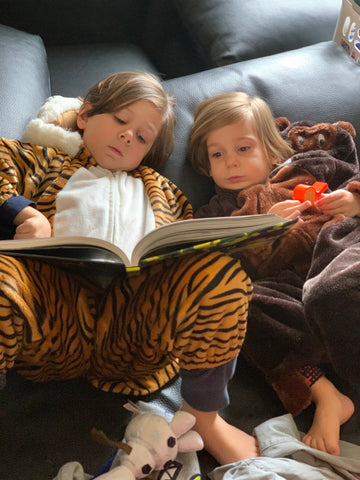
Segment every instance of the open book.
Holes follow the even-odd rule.
[[[93,267],[99,263],[107,268],[115,267],[114,271],[119,270],[119,266],[128,271],[135,271],[145,266],[171,257],[188,254],[208,249],[228,250],[232,248],[253,248],[258,245],[273,241],[281,235],[298,220],[286,220],[276,215],[268,214],[259,215],[205,218],[179,221],[156,228],[144,236],[135,247],[130,260],[119,247],[105,240],[82,236],[62,236],[39,239],[13,240],[0,240],[0,253],[18,257],[35,257],[53,261],[57,259],[60,265],[67,263],[74,263],[78,266],[89,262]]]

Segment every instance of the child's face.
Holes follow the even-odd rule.
[[[269,175],[270,171],[262,146],[250,122],[244,122],[240,121],[212,131],[209,135],[207,141],[207,148],[210,166],[210,174],[216,184],[220,187],[233,190],[242,189],[252,185],[265,182]]]
[[[162,119],[161,115],[152,103],[141,100],[111,113],[98,114],[88,117],[85,112],[92,107],[88,104],[84,104],[79,112],[78,121],[78,127],[83,130],[83,142],[100,166],[111,171],[130,171],[138,167],[152,146],[160,130]]]

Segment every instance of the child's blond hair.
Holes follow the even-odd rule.
[[[159,111],[162,116],[162,124],[159,132],[150,150],[141,163],[157,169],[164,165],[173,150],[174,140],[175,115],[174,110],[174,99],[166,92],[158,79],[154,76],[145,72],[120,72],[111,75],[98,82],[89,90],[83,101],[91,104],[91,108],[86,113],[89,117],[95,115],[106,113],[112,113],[124,107],[141,100],[145,100],[151,102]]]
[[[255,132],[262,145],[266,160],[271,169],[279,165],[292,156],[293,151],[289,144],[281,137],[275,123],[275,120],[269,107],[263,100],[258,97],[252,96],[242,92],[232,92],[215,96],[207,99],[200,103],[195,110],[194,117],[194,122],[190,133],[189,150],[189,154],[192,165],[196,170],[205,175],[209,176],[210,167],[206,143],[208,137],[211,132],[227,125],[242,121],[251,122]]]

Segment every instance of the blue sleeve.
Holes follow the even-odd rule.
[[[16,196],[10,198],[3,203],[0,207],[0,222],[3,224],[13,225],[13,222],[18,213],[22,210],[27,206],[31,206],[35,207],[36,205],[34,202],[29,200],[22,196]]]
[[[229,404],[228,383],[234,374],[238,357],[223,365],[208,369],[200,369],[188,370],[180,369],[180,376],[182,381],[181,386],[181,393],[184,400],[193,408],[200,411],[217,411],[223,409]]]

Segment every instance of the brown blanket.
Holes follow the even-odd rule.
[[[337,219],[324,215],[315,207],[311,207],[302,216],[303,222],[298,224],[274,245],[269,255],[257,259],[256,272],[254,279],[254,295],[249,314],[247,337],[241,353],[260,369],[277,392],[286,409],[296,415],[310,403],[310,390],[297,370],[306,364],[315,365],[330,361],[339,373],[344,373],[339,366],[343,364],[344,349],[345,341],[337,347],[338,330],[329,328],[325,337],[315,320],[319,318],[317,295],[313,294],[314,301],[310,301],[305,314],[302,302],[302,286],[310,267],[317,239],[324,226],[325,232],[337,231],[345,222],[335,223]],[[320,151],[296,156],[292,165],[280,169],[267,185],[240,192],[238,202],[244,206],[235,213],[245,214],[266,212],[271,204],[286,198],[292,198],[292,190],[296,183],[312,183],[316,180],[328,182],[330,191],[340,188],[347,188],[352,191],[359,191],[359,177],[357,165],[351,165],[329,156]],[[323,243],[315,249],[315,266],[320,252],[327,251],[326,255],[335,255],[334,242],[329,242],[325,249]],[[321,315],[321,322],[325,325],[332,312],[331,308]],[[352,379],[348,364],[345,378]],[[256,259],[251,258],[251,263],[255,264]],[[323,290],[321,285],[317,291]],[[349,334],[343,332],[343,337]]]
[[[311,329],[324,346],[327,358],[339,375],[350,382],[360,383],[360,370],[359,366],[360,354],[360,217],[348,218],[337,224],[323,229],[320,234],[314,252],[313,262],[303,289],[303,299],[306,315],[306,321]]]
[[[287,411],[296,415],[310,404],[310,390],[304,378],[299,372],[300,367],[307,365],[318,365],[324,362],[333,361],[329,355],[329,350],[313,319],[309,324],[306,320],[302,300],[302,288],[308,272],[318,235],[324,225],[328,225],[326,232],[337,219],[322,214],[314,205],[301,216],[303,222],[298,224],[270,248],[239,255],[253,280],[254,293],[249,312],[247,334],[242,349],[242,355],[263,372],[268,381],[276,390]],[[323,151],[313,151],[295,155],[289,165],[282,166],[265,185],[257,185],[238,192],[232,192],[219,189],[209,204],[196,211],[196,216],[237,215],[264,213],[275,203],[292,197],[293,188],[299,183],[313,184],[316,180],[328,183],[330,191],[340,188],[347,188],[352,191],[360,191],[360,178],[356,155],[353,163],[348,163],[333,157]],[[308,305],[307,314],[311,315],[312,305]]]

